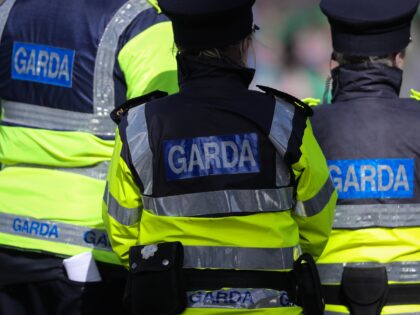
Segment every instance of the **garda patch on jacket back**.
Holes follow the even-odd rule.
[[[75,52],[72,50],[50,46],[19,42],[14,42],[12,60],[12,79],[36,82],[40,83],[66,87],[72,87],[72,79],[74,58]]]
[[[367,159],[363,160],[332,160],[328,161],[329,168],[333,182],[338,193],[339,198],[344,199],[369,198],[412,198],[414,193],[414,159]]]
[[[260,172],[260,165],[258,141],[258,135],[255,133],[246,133],[233,135],[201,137],[186,139],[181,139],[164,141],[164,157],[167,181],[214,175],[220,175],[254,173]]]

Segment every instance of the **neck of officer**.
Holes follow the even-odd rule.
[[[332,92],[333,97],[331,102],[336,102],[368,97],[379,98],[398,98],[402,83],[403,71],[397,68],[379,64],[356,64],[352,65],[348,65],[340,66],[332,70],[333,87]]]
[[[226,58],[219,59],[210,57],[200,56],[196,56],[188,54],[179,54],[177,57],[180,92],[190,91],[207,89],[210,93],[214,92],[218,89],[228,89],[234,86],[241,87],[247,90],[255,74],[255,70],[241,66]]]

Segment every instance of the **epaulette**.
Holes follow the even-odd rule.
[[[420,92],[413,89],[410,89],[411,94],[410,96],[411,98],[416,100],[419,101],[420,101]]]
[[[132,108],[142,105],[155,99],[161,98],[167,96],[168,94],[169,93],[157,90],[147,94],[133,98],[127,101],[113,110],[110,115],[111,119],[117,124],[119,124],[123,116]]]
[[[310,106],[313,107],[317,106],[321,104],[321,100],[316,98],[305,98],[301,100],[301,101]]]
[[[285,101],[288,103],[292,104],[300,110],[307,116],[311,116],[313,115],[313,111],[311,107],[303,102],[297,98],[288,94],[269,87],[258,85],[257,86],[258,88],[268,94],[272,95]]]

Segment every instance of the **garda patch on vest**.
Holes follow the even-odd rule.
[[[328,161],[329,168],[331,176],[340,199],[372,198],[412,198],[414,193],[414,159],[368,159],[364,160],[332,160]]]
[[[66,87],[72,87],[72,79],[74,58],[75,52],[72,50],[50,46],[27,43],[19,42],[14,42],[12,60],[12,79],[36,82],[40,83]]]
[[[235,308],[251,309],[260,308],[287,307],[294,306],[289,297],[287,292],[268,289],[220,289],[222,290],[208,291],[199,291],[187,292],[188,300],[188,307],[193,308],[226,308],[230,309]]]
[[[242,174],[247,173],[256,173],[260,171],[258,136],[256,133],[246,133],[233,135],[202,137],[164,141],[164,158],[166,170],[166,176],[167,180],[176,180],[213,175]]]

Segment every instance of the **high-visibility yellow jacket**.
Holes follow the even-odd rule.
[[[192,59],[188,61],[188,73],[181,73],[181,88],[180,93],[132,108],[121,121],[109,172],[103,207],[103,215],[113,248],[125,266],[128,267],[128,251],[131,246],[180,241],[184,246],[184,268],[195,268],[286,271],[292,269],[294,260],[303,251],[319,257],[328,238],[337,196],[330,180],[325,160],[313,136],[309,121],[300,107],[266,94],[248,90],[249,69],[233,69],[228,65],[213,68],[211,79],[200,75],[203,68],[195,64],[206,62]],[[190,292],[188,314],[223,314],[249,308],[246,313],[273,312],[300,314],[300,307],[279,308],[281,303],[277,302],[270,306],[270,297],[279,302],[281,298],[276,291],[249,289],[245,294],[251,296],[252,303],[218,299],[215,291],[205,299],[200,292]]]
[[[0,164],[4,165],[0,173],[0,246],[26,250],[42,251],[62,256],[68,256],[92,250],[97,260],[118,264],[118,260],[112,251],[101,219],[101,206],[106,174],[114,145],[115,127],[109,116],[114,107],[128,99],[158,89],[172,93],[178,90],[171,22],[146,0],[78,1],[55,1],[53,6],[49,0],[33,1],[7,0],[1,5],[0,23],[2,36],[0,46],[0,94],[2,113],[0,128]]]

